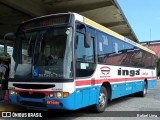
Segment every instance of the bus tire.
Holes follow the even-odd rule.
[[[100,113],[100,112],[104,112],[108,102],[108,96],[106,88],[103,86],[102,85],[98,99],[98,104],[94,105],[93,106],[92,108],[94,109],[91,109],[95,112]]]
[[[145,97],[147,93],[147,84],[145,80],[144,82],[144,86],[142,91],[140,92],[139,92],[138,96],[143,97]]]

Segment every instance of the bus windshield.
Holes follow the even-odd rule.
[[[69,79],[73,77],[72,72],[72,43],[72,28],[70,27],[57,27],[55,28],[45,29],[37,31],[33,31],[17,34],[17,40],[15,43],[15,48],[16,48],[13,54],[13,57],[15,57],[14,53],[15,54],[21,58],[14,61],[18,64],[16,65],[15,66],[15,78],[18,77],[22,78],[24,77],[35,78],[59,79],[66,78],[64,79]],[[19,53],[18,51],[19,48]]]

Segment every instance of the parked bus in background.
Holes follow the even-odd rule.
[[[156,86],[156,57],[154,52],[132,41],[131,40],[116,33],[87,18],[75,13],[65,13],[63,14],[58,14],[43,16],[24,22],[20,26],[14,36],[14,47],[9,82],[9,103],[24,106],[30,109],[46,110],[51,109],[61,109],[74,110],[88,106],[91,106],[97,112],[103,112],[105,109],[109,100],[135,93],[143,97],[147,94],[147,90]]]

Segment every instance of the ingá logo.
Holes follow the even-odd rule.
[[[101,69],[101,73],[104,75],[108,75],[110,72],[110,68],[108,66],[104,66],[99,69]]]

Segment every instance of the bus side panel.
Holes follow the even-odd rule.
[[[141,91],[142,91],[144,82],[142,81],[134,81],[132,82],[128,82],[124,83],[126,82],[122,83],[113,84],[111,85],[112,87],[112,99],[113,99],[127,95]]]
[[[98,93],[99,93],[98,91],[100,90],[100,86],[91,86],[93,87],[89,87],[77,88],[75,92],[75,108],[77,109],[91,105],[96,104],[97,104],[98,98]]]
[[[75,92],[75,107],[76,109],[81,108],[82,104],[83,95],[82,90],[82,89],[77,89]]]
[[[89,104],[89,100],[90,96],[89,98],[90,94],[90,88],[86,88],[88,89],[84,89],[83,92],[82,106],[83,107],[84,106],[88,106]]]
[[[126,82],[125,95],[127,95],[131,94],[134,87],[133,86],[133,82]]]
[[[94,86],[90,88],[90,94],[89,105],[98,104],[99,97],[98,99],[99,95],[101,86]]]
[[[154,80],[148,80],[148,89],[154,88],[156,86],[157,80],[156,79]]]
[[[135,93],[143,90],[144,82],[145,81],[134,81],[136,82],[132,82],[133,87],[132,88],[132,93]]]
[[[120,97],[125,95],[125,83],[126,82],[122,83],[111,84],[112,90],[112,99]]]

